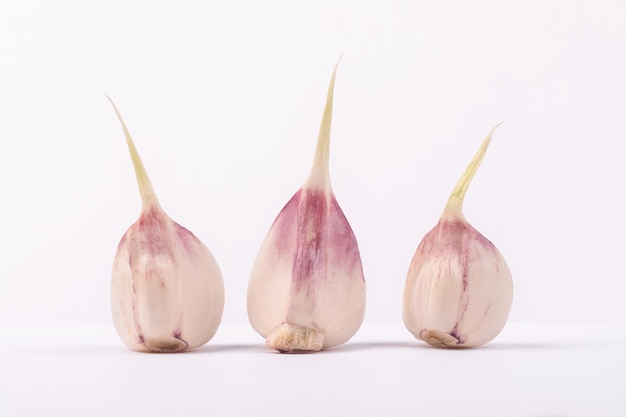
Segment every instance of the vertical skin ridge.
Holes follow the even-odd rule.
[[[178,268],[178,258],[173,250],[172,234],[174,222],[157,206],[153,206],[142,212],[138,220],[126,233],[122,240],[123,252],[116,256],[126,260],[129,273],[127,278],[131,280],[132,294],[130,301],[132,312],[132,326],[137,330],[137,343],[143,344],[154,337],[180,333],[182,318],[181,289],[181,279],[176,272]],[[156,303],[158,299],[159,308],[147,310],[146,305]],[[163,330],[155,332],[156,321]],[[148,329],[144,329],[143,323],[149,323]],[[168,317],[166,321],[159,317]]]
[[[298,215],[296,239],[296,251],[294,257],[292,273],[293,277],[293,284],[292,291],[300,291],[304,285],[308,291],[314,293],[317,281],[322,279],[326,276],[327,263],[325,249],[327,243],[328,216],[329,206],[325,193],[315,190],[303,190],[298,207]]]
[[[326,278],[327,268],[327,259],[326,252],[328,228],[328,204],[325,192],[312,188],[303,188],[300,195],[294,220],[295,236],[294,249],[291,262],[291,272],[290,295],[287,310],[286,322],[304,327],[318,328],[317,317],[318,299],[320,288]]]
[[[312,317],[313,325],[316,329],[315,316],[320,286],[326,277],[327,265],[326,253],[327,235],[328,203],[324,192],[313,189],[303,189],[298,203],[296,223],[295,248],[292,262],[290,300],[287,316],[288,323],[306,326],[301,317]]]

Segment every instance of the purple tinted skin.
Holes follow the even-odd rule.
[[[492,242],[485,237],[468,223],[465,221],[455,219],[451,220],[442,219],[424,238],[423,244],[421,248],[421,253],[428,256],[437,255],[443,252],[454,252],[459,254],[468,260],[476,260],[468,258],[472,255],[470,250],[473,243],[478,242],[492,250],[497,250]]]
[[[319,281],[326,279],[328,264],[339,259],[342,265],[342,269],[350,270],[360,263],[360,255],[356,239],[352,230],[333,194],[328,195],[325,191],[313,189],[301,189],[292,198],[283,209],[275,221],[276,235],[276,249],[281,255],[293,256],[292,269],[293,284],[291,292],[298,292],[305,288],[308,296],[312,299],[316,299],[316,290],[319,286]],[[295,229],[295,251],[293,243],[294,227]]]
[[[447,333],[451,336],[457,339],[460,346],[464,343],[464,338],[459,332],[458,326],[463,320],[464,316],[467,311],[469,303],[468,283],[469,263],[476,260],[475,255],[481,252],[474,249],[476,243],[482,244],[485,248],[497,252],[495,245],[469,224],[465,221],[455,219],[449,220],[445,219],[441,219],[439,223],[425,236],[418,252],[419,256],[415,258],[421,258],[425,256],[441,256],[441,254],[451,254],[448,259],[458,259],[461,266],[462,274],[462,291],[459,312],[457,317],[455,326]],[[421,333],[428,331],[425,328]]]
[[[328,207],[326,197],[323,192],[305,191],[299,203],[297,227],[296,242],[296,250],[294,256],[292,271],[293,281],[293,291],[298,292],[306,285],[306,291],[310,298],[315,298],[315,292],[318,287],[316,281],[325,278],[328,265],[326,253],[323,249],[328,243]]]
[[[153,206],[143,212],[137,221],[124,235],[118,245],[118,251],[122,248],[128,252],[129,266],[132,272],[138,268],[137,262],[142,261],[135,258],[134,253],[144,253],[141,258],[144,262],[146,251],[149,258],[168,256],[172,264],[176,266],[176,260],[171,249],[171,242],[168,238],[168,227],[173,227],[177,237],[188,252],[195,253],[199,240],[190,231],[171,220],[159,207]],[[144,345],[146,341],[141,327],[141,323],[137,306],[137,293],[135,283],[133,278],[132,289],[133,293],[132,302],[132,312],[134,324],[138,335],[138,343]],[[172,337],[188,345],[181,335],[181,323],[172,333]],[[161,282],[161,287],[165,288],[165,282]],[[135,273],[130,275],[134,277]]]

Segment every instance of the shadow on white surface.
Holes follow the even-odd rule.
[[[186,355],[191,354],[209,354],[216,353],[237,352],[260,353],[269,351],[261,344],[256,345],[250,344],[212,344],[208,344],[203,346],[196,349],[185,352],[182,353]]]

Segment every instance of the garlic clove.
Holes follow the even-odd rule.
[[[142,210],[138,220],[126,231],[119,243],[113,264],[111,300],[114,326],[120,338],[131,349],[139,351],[160,352],[177,352],[195,348],[205,344],[212,338],[220,325],[224,304],[224,288],[221,272],[213,256],[203,243],[192,233],[169,218],[161,208],[146,171],[125,124],[118,110],[109,98],[124,131],[132,160],[142,200]]]
[[[279,213],[263,242],[253,265],[248,288],[247,304],[249,320],[253,328],[266,339],[266,347],[282,352],[312,352],[337,346],[349,340],[359,328],[363,320],[365,308],[365,283],[359,250],[355,236],[332,191],[329,174],[329,147],[334,87],[337,65],[331,79],[317,143],[313,166],[306,181]]]
[[[513,286],[511,274],[505,260],[495,245],[470,225],[462,214],[462,205],[467,189],[485,154],[497,125],[489,133],[452,192],[440,221],[423,239],[416,250],[407,275],[403,297],[403,319],[408,330],[417,338],[437,347],[474,347],[489,342],[499,334],[508,319],[513,297]]]

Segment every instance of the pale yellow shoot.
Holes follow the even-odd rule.
[[[318,187],[326,190],[330,184],[329,173],[329,163],[330,141],[331,124],[332,120],[333,104],[334,88],[337,69],[343,55],[340,55],[332,73],[328,89],[326,101],[319,132],[313,164],[307,183],[308,186]]]
[[[106,95],[107,98],[111,103],[120,122],[125,135],[130,154],[137,180],[139,190],[142,201],[142,210],[145,211],[153,207],[160,207],[158,200],[153,188],[149,177],[124,121],[116,106],[110,97]]]
[[[483,141],[480,147],[458,181],[449,198],[442,217],[449,218],[449,219],[463,217],[462,211],[462,207],[466,192],[486,153],[491,141],[493,135],[497,127],[498,127],[505,122],[500,122],[490,130],[490,131]]]

